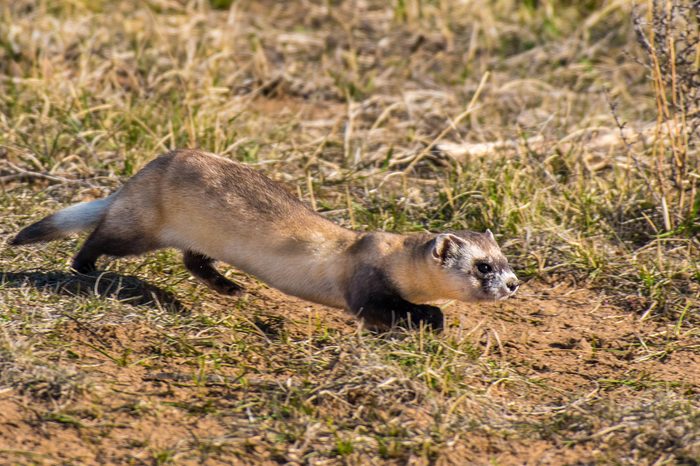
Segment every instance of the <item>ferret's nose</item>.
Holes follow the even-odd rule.
[[[517,290],[519,286],[519,281],[516,279],[512,279],[514,280],[509,280],[506,284],[507,288],[513,293]]]

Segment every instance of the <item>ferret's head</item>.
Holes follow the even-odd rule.
[[[440,283],[435,292],[445,298],[464,301],[499,300],[513,296],[519,286],[519,281],[502,253],[491,232],[488,230],[484,233],[464,231],[436,235],[428,244],[427,253],[434,279],[432,283]]]

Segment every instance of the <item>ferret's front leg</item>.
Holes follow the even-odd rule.
[[[395,326],[404,326],[419,327],[421,323],[437,331],[443,330],[444,318],[442,311],[438,307],[427,305],[420,305],[409,302],[401,297],[380,269],[372,267],[364,267],[356,270],[351,279],[349,289],[346,298],[349,309],[356,315],[372,327],[389,328]]]
[[[372,327],[389,328],[395,326],[418,328],[422,323],[436,331],[442,330],[444,323],[444,317],[442,311],[438,307],[427,305],[417,305],[404,300],[397,296],[375,296],[368,296],[368,300],[356,302],[351,311]]]

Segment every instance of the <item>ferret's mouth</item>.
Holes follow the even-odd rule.
[[[520,286],[520,283],[514,275],[510,274],[503,277],[499,277],[498,279],[483,279],[481,285],[479,300],[500,301],[507,299],[515,295]]]
[[[513,290],[499,288],[494,290],[490,290],[484,293],[482,299],[492,301],[502,301],[512,297],[517,293],[517,287]]]
[[[518,288],[519,290],[519,286],[514,287],[516,288],[510,289],[510,288],[505,291],[503,295],[498,299],[500,300],[504,300],[512,297],[516,295]]]
[[[466,299],[466,301],[502,301],[514,296],[519,288],[519,286],[510,287],[504,286],[482,286],[477,293],[473,293],[470,299]]]

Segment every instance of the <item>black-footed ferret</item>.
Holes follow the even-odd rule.
[[[314,302],[349,310],[372,327],[386,328],[395,324],[426,324],[437,330],[443,327],[443,315],[440,309],[425,303],[441,299],[468,301],[503,299],[514,294],[518,287],[518,281],[490,231],[483,233],[460,231],[451,233],[403,235],[380,232],[357,232],[338,226],[312,210],[275,182],[251,168],[219,156],[193,150],[177,150],[155,158],[109,197],[67,207],[21,230],[9,244],[20,245],[63,238],[74,232],[93,230],[71,264],[78,273],[92,272],[100,255],[121,256],[142,254],[160,248],[173,247],[183,250],[185,266],[192,274],[219,293],[234,295],[241,293],[243,288],[225,277],[212,266],[215,260],[228,263],[286,293]]]

